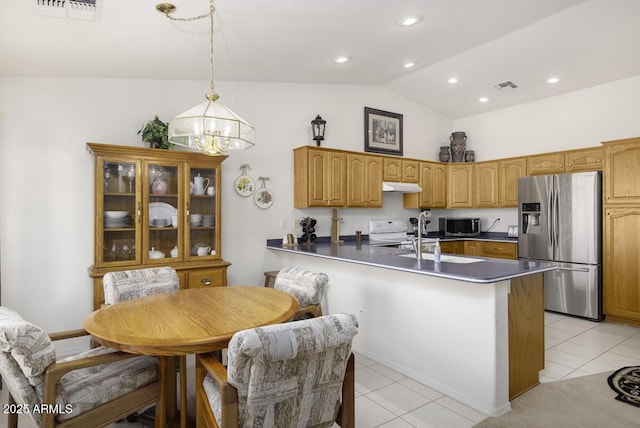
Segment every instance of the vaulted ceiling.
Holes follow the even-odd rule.
[[[454,119],[540,99],[640,74],[640,0],[323,0],[216,0],[215,29],[215,80],[382,85],[414,101]],[[36,13],[36,0],[9,0],[12,4],[0,16],[0,75],[59,76],[156,79],[209,79],[209,24],[207,19],[183,22],[171,21],[155,9],[156,0],[97,0],[97,19],[91,20],[49,17]],[[174,17],[191,17],[208,12],[208,0],[174,0]],[[407,28],[397,22],[409,14],[421,17],[420,22]],[[352,60],[342,64],[332,62],[337,55],[348,55]],[[511,81],[517,88],[496,89],[494,85]],[[560,80],[553,85],[546,82],[553,76]],[[408,69],[402,65],[410,61],[417,65]],[[457,77],[458,83],[448,83],[449,77]],[[488,102],[480,103],[479,97],[488,97]]]

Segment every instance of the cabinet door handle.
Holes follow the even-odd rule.
[[[137,210],[136,219],[138,223],[139,224],[140,224],[141,218],[141,205],[139,201],[137,205]]]
[[[213,282],[210,278],[203,278],[201,281],[202,284],[206,286],[209,286],[214,283]]]

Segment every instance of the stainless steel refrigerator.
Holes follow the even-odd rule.
[[[545,309],[599,321],[603,319],[602,306],[602,263],[601,236],[602,225],[601,172],[596,172],[578,173],[525,177],[519,179],[519,258],[553,262],[557,265],[557,269],[544,274]]]

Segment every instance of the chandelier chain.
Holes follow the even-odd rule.
[[[210,92],[206,97],[211,101],[215,101],[220,97],[215,93],[214,86],[214,20],[215,8],[213,0],[209,0],[210,5],[210,9],[209,13],[187,18],[177,17],[170,16],[170,13],[176,8],[170,9],[171,8],[157,9],[164,13],[167,18],[174,21],[189,22],[203,19],[209,17],[210,19],[210,74]]]

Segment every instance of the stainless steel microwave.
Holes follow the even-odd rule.
[[[479,226],[479,218],[439,218],[439,232],[444,234],[446,236],[476,236],[480,233]]]

